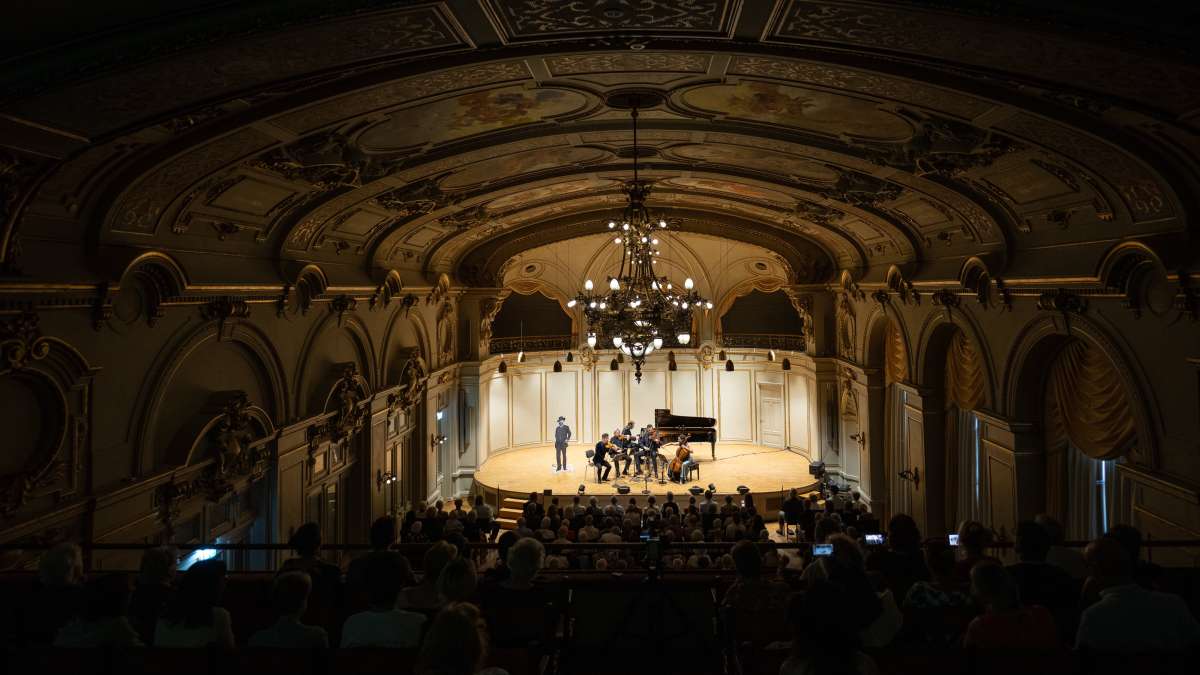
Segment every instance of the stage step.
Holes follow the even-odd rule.
[[[499,525],[501,530],[514,530],[517,526],[517,521],[515,518],[497,517],[496,521]]]

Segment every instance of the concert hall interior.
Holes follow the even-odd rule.
[[[1200,217],[1200,13],[1188,3],[1063,0],[130,0],[48,1],[0,7],[0,435],[0,639],[8,672],[217,672],[589,673],[633,666],[696,674],[1094,672],[1107,667],[1165,673],[1200,642],[1200,251],[1191,217]]]

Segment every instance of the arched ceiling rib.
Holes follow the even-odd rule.
[[[446,272],[471,283],[488,283],[521,248],[591,233],[621,207],[620,184],[632,167],[628,116],[604,104],[610,93],[632,87],[656,91],[665,102],[640,116],[646,176],[656,183],[650,205],[691,231],[770,245],[804,281],[826,281],[838,267],[877,277],[894,264],[930,278],[951,278],[967,257],[985,256],[998,268],[1030,273],[1065,245],[1097,244],[1125,238],[1187,234],[1184,195],[1193,190],[1197,138],[1190,128],[1169,119],[1198,109],[1198,70],[1134,52],[961,14],[842,2],[699,0],[650,0],[632,22],[639,37],[610,41],[605,16],[576,2],[463,0],[328,18],[309,17],[280,32],[248,34],[46,91],[1,102],[0,144],[21,129],[2,186],[19,196],[5,232],[4,263],[12,262],[11,233],[26,241],[85,242],[93,248],[171,250],[187,267],[206,264],[213,252],[245,263],[209,271],[210,278],[269,279],[285,263],[319,262],[347,279],[395,268],[410,280]],[[1078,66],[1083,58],[1102,58],[1115,69],[1140,68],[1143,78],[1110,77],[1108,99],[1076,91],[1100,86]],[[945,35],[966,29],[1027,47],[1054,44],[1035,65],[1029,51],[995,42],[968,51]],[[1081,256],[1040,274],[1088,274],[1097,262]],[[878,60],[879,45],[904,59]],[[296,53],[297,42],[321,47]]]

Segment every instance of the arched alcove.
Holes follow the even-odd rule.
[[[572,317],[564,311],[558,301],[547,296],[539,291],[528,294],[514,293],[507,297],[492,323],[492,335],[494,339],[519,338],[522,334],[529,337],[536,336],[555,336],[572,335]]]
[[[909,396],[913,391],[911,384],[908,343],[900,319],[882,307],[871,315],[867,324],[865,355],[866,367],[872,372],[875,379],[868,388],[869,414],[868,439],[871,483],[869,487],[875,514],[885,521],[891,514],[911,512],[910,483],[899,478],[899,473],[913,464],[908,452],[905,413]]]
[[[369,386],[371,376],[375,371],[373,354],[366,329],[357,318],[348,319],[343,325],[338,325],[335,316],[331,315],[318,323],[306,344],[298,380],[297,410],[302,418],[324,413],[327,398],[336,381],[343,376],[342,364],[351,363],[355,365],[360,376],[366,378]]]
[[[720,328],[726,341],[731,334],[755,334],[802,335],[804,328],[803,321],[793,306],[786,292],[782,290],[767,292],[756,289],[736,298],[720,318]]]

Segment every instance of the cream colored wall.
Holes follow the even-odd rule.
[[[815,391],[816,383],[812,360],[803,355],[790,355],[792,371],[781,371],[781,361],[768,362],[766,353],[758,350],[727,350],[727,356],[736,363],[734,372],[726,372],[718,360],[707,367],[699,361],[696,351],[677,352],[678,370],[668,371],[666,354],[653,354],[644,368],[642,382],[636,382],[628,360],[616,372],[608,369],[613,353],[599,353],[597,362],[589,369],[578,359],[568,364],[559,352],[527,353],[525,363],[517,364],[511,355],[504,359],[508,372],[499,373],[500,356],[493,357],[480,364],[482,424],[486,425],[486,446],[479,449],[482,461],[496,452],[552,442],[556,417],[564,415],[573,432],[572,444],[594,445],[601,433],[610,432],[632,419],[638,427],[653,422],[654,408],[668,408],[680,415],[717,417],[718,449],[722,442],[761,443],[762,437],[758,416],[760,383],[779,385],[782,391],[785,441],[789,448],[811,458],[819,458]],[[552,372],[556,359],[562,366],[562,372]]]

